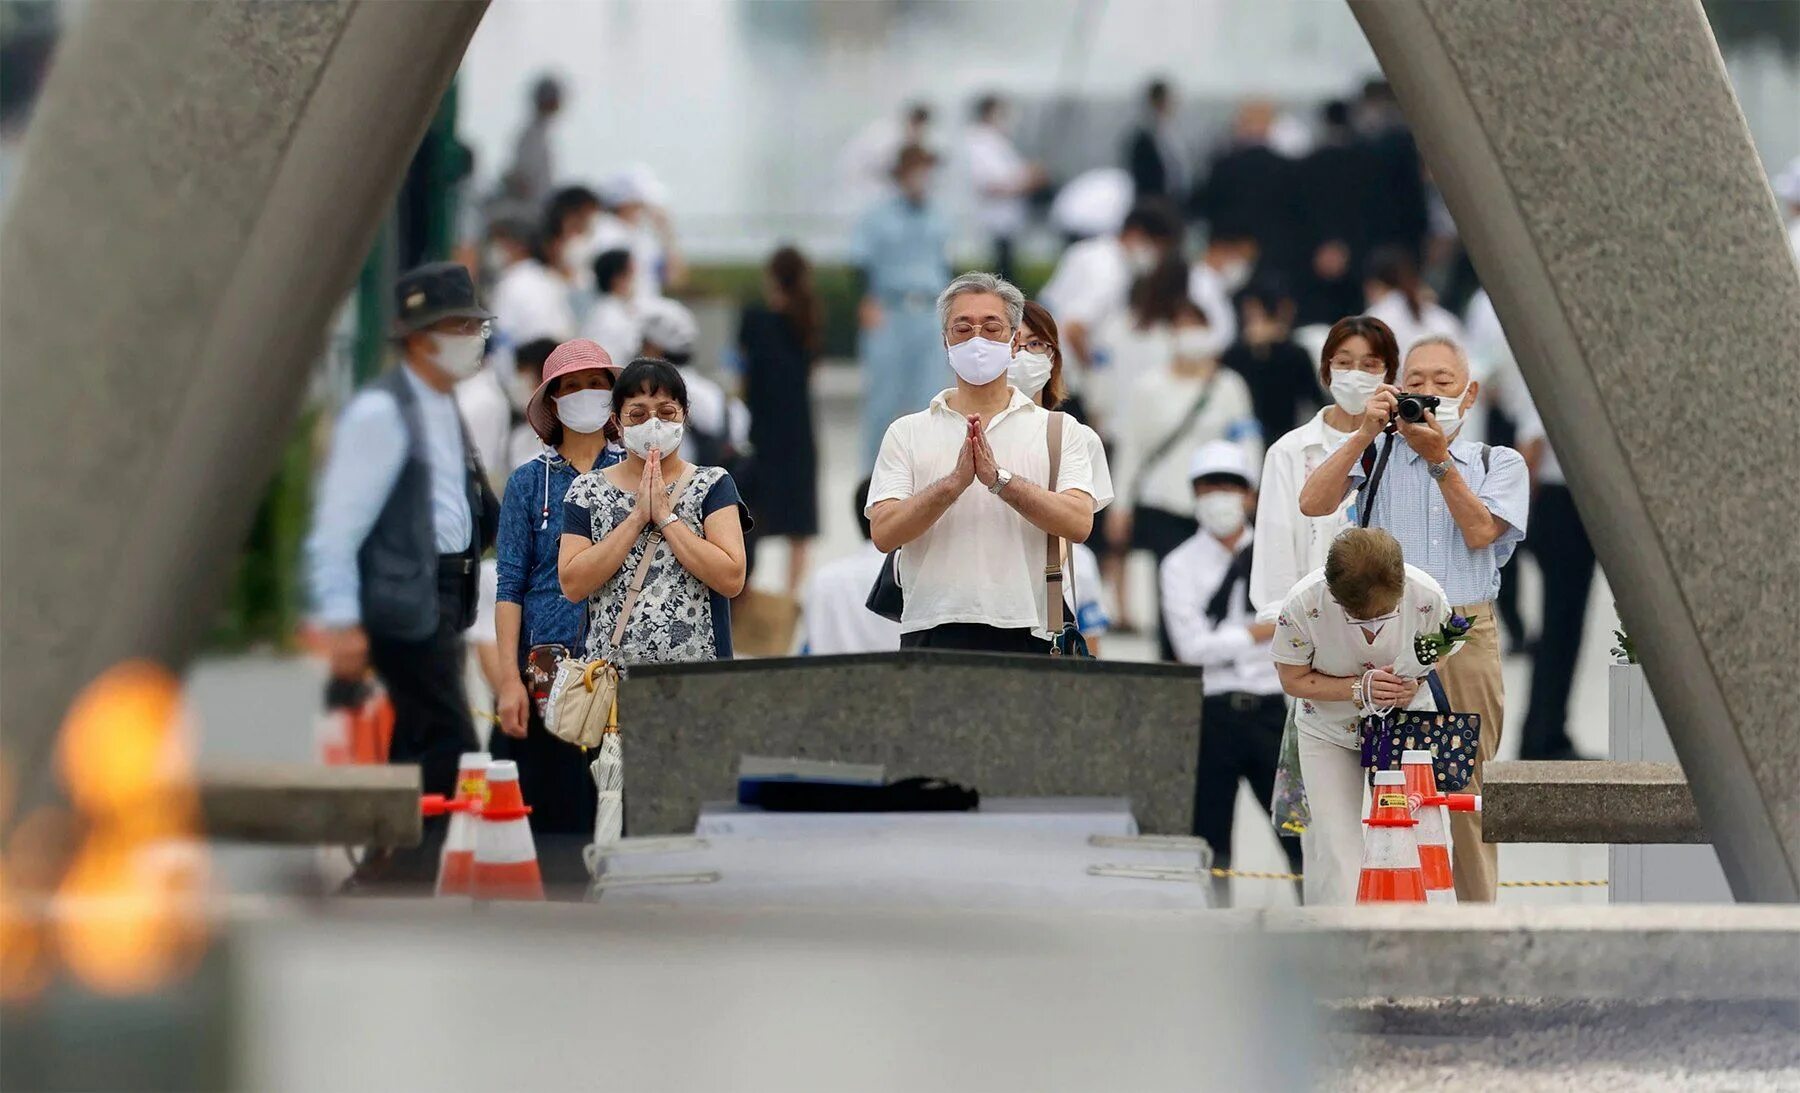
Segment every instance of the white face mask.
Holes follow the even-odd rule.
[[[1045,354],[1022,351],[1012,357],[1008,370],[1009,383],[1029,397],[1036,397],[1047,383],[1052,371],[1052,359]]]
[[[1143,245],[1125,247],[1125,258],[1128,269],[1135,277],[1148,273],[1156,267],[1158,259],[1156,248]]]
[[[1382,385],[1383,377],[1379,374],[1365,372],[1358,369],[1333,369],[1330,390],[1335,403],[1348,414],[1362,414],[1369,398]]]
[[[663,455],[675,454],[680,447],[684,434],[683,423],[664,421],[658,418],[652,418],[646,422],[625,427],[622,432],[622,441],[627,450],[646,459],[653,448]]]
[[[1464,390],[1452,398],[1442,398],[1434,411],[1435,418],[1446,437],[1453,436],[1460,428],[1462,417],[1462,401],[1469,389],[1466,384]]]
[[[453,378],[459,380],[466,379],[476,374],[481,368],[486,341],[482,335],[454,335],[437,333],[431,335],[433,359],[438,367]]]
[[[1011,360],[1011,346],[1009,342],[989,340],[980,336],[975,336],[962,343],[947,348],[950,365],[958,376],[973,386],[982,386],[992,382],[1006,372]]]
[[[1178,328],[1174,333],[1173,346],[1177,358],[1193,361],[1214,359],[1227,348],[1222,337],[1212,327],[1191,326]]]
[[[1252,263],[1245,259],[1239,258],[1232,261],[1217,270],[1219,276],[1228,294],[1234,294],[1247,283],[1252,272]]]
[[[1195,516],[1201,527],[1206,533],[1217,538],[1228,538],[1242,529],[1246,521],[1243,497],[1234,491],[1215,491],[1199,496],[1195,503]]]
[[[587,435],[599,431],[610,417],[611,399],[609,392],[596,389],[584,389],[554,399],[558,418],[565,427],[577,433]]]

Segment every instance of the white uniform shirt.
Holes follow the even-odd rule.
[[[1029,177],[1030,165],[1018,152],[1009,138],[996,127],[976,123],[967,130],[965,142],[968,175],[974,190],[974,205],[978,225],[991,236],[1010,237],[1022,230],[1026,221],[1026,200],[1021,192],[994,193],[994,190],[1016,191]]]
[[[1249,547],[1254,531],[1248,527],[1235,550],[1202,530],[1173,551],[1161,563],[1159,577],[1164,625],[1179,662],[1203,666],[1203,690],[1208,696],[1236,692],[1263,695],[1281,694],[1280,682],[1270,655],[1270,641],[1255,642],[1248,629],[1256,620],[1240,580],[1229,596],[1224,616],[1215,624],[1206,611],[1240,551]]]
[[[594,341],[604,348],[615,364],[622,368],[637,356],[642,343],[640,320],[633,304],[614,295],[607,295],[599,298],[587,316],[580,335]]]
[[[534,340],[549,339],[560,343],[574,337],[577,325],[570,303],[570,284],[555,272],[534,259],[527,258],[511,264],[497,278],[491,294],[496,330],[512,349]]]
[[[1247,384],[1238,372],[1220,366],[1210,379],[1177,375],[1168,368],[1155,369],[1138,377],[1114,431],[1120,483],[1130,501],[1179,515],[1192,513],[1193,499],[1189,468],[1193,452],[1203,443],[1220,438],[1238,444],[1253,467],[1262,457],[1260,434]],[[1177,429],[1182,433],[1153,463],[1147,462]],[[1205,406],[1189,419],[1190,412],[1210,383]]]
[[[1237,337],[1238,319],[1231,299],[1232,293],[1223,276],[1204,261],[1198,261],[1191,267],[1188,286],[1189,298],[1205,312],[1210,328],[1218,335],[1221,345],[1230,345]]]
[[[900,625],[870,611],[865,603],[884,563],[885,555],[870,542],[864,542],[855,553],[820,566],[808,581],[803,596],[805,634],[803,650],[810,655],[823,655],[889,651],[899,649]]]
[[[1323,566],[1333,538],[1350,524],[1348,513],[1355,495],[1348,495],[1332,515],[1313,518],[1301,514],[1297,497],[1310,474],[1349,436],[1325,425],[1323,409],[1310,420],[1287,433],[1270,446],[1263,464],[1257,510],[1257,545],[1251,569],[1251,599],[1261,622],[1274,622],[1283,600],[1305,575]]]
[[[1331,595],[1322,568],[1306,576],[1285,599],[1277,619],[1270,655],[1277,664],[1308,665],[1324,675],[1358,678],[1371,669],[1393,666],[1397,674],[1409,678],[1422,677],[1427,670],[1419,664],[1412,647],[1417,634],[1435,632],[1452,614],[1443,590],[1428,573],[1411,565],[1405,565],[1405,586],[1399,606],[1391,614],[1361,624],[1351,619]],[[1351,701],[1322,701],[1299,699],[1294,704],[1295,726],[1302,735],[1355,750],[1359,745],[1357,726],[1361,713]],[[1408,709],[1433,709],[1429,687],[1421,685]],[[1380,626],[1372,643],[1365,637],[1363,625]]]
[[[512,417],[511,404],[493,367],[489,365],[468,379],[458,383],[454,389],[455,399],[469,435],[496,494],[503,493],[506,480],[513,466],[508,460]]]
[[[1107,235],[1076,242],[1064,251],[1051,277],[1040,294],[1041,300],[1065,329],[1072,323],[1084,326],[1092,339],[1109,317],[1125,309],[1131,278],[1123,247],[1115,235]],[[1076,365],[1089,365],[1095,362],[1078,360],[1071,347],[1065,345],[1064,354]],[[1066,378],[1080,369],[1065,369]]]
[[[1379,299],[1371,302],[1366,311],[1368,315],[1382,320],[1394,333],[1404,368],[1404,358],[1411,345],[1426,335],[1444,335],[1461,342],[1463,338],[1462,324],[1451,313],[1434,303],[1427,302],[1422,305],[1419,318],[1415,319],[1408,308],[1404,295],[1397,290],[1390,290]]]
[[[905,594],[903,634],[951,623],[982,624],[1004,629],[1031,629],[1042,635],[1046,618],[1044,576],[1045,534],[976,481],[959,496],[931,528],[901,549],[898,575]],[[946,390],[924,411],[903,417],[890,425],[878,453],[866,506],[911,497],[953,471],[967,432],[966,419],[948,406]],[[1047,426],[1050,414],[1020,392],[1010,388],[1011,402],[987,426],[987,437],[999,466],[1040,486],[1048,480]],[[1113,499],[1099,487],[1092,451],[1076,430],[1064,430],[1058,492],[1081,491],[1091,496],[1096,513]]]

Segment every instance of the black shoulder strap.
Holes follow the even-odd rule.
[[[1484,443],[1481,447],[1481,461],[1483,468],[1485,474],[1490,472],[1490,467],[1491,447]]]
[[[1229,609],[1232,593],[1241,584],[1244,589],[1245,603],[1249,607],[1248,592],[1253,546],[1248,546],[1239,551],[1228,567],[1205,609],[1206,617],[1216,626],[1223,622]]]
[[[1136,492],[1140,492],[1147,472],[1159,464],[1184,437],[1207,405],[1218,381],[1218,374],[1216,371],[1184,415],[1179,424],[1164,437],[1138,467],[1139,472]]]

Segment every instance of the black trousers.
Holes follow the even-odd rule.
[[[924,630],[901,634],[901,647],[1031,654],[1049,654],[1051,643],[1038,637],[1029,629],[1003,629],[981,624],[951,623]]]
[[[1586,616],[1596,558],[1567,486],[1548,484],[1540,487],[1530,519],[1530,530],[1543,581],[1543,623],[1533,674],[1527,714],[1521,732],[1521,759],[1564,758],[1574,752],[1567,730],[1567,709]]]
[[[521,795],[532,810],[529,821],[546,887],[579,886],[584,893],[589,878],[582,849],[592,841],[597,803],[597,788],[589,767],[598,752],[587,752],[548,733],[539,716],[534,702],[530,704],[526,738],[520,740],[494,729],[488,747],[495,759],[510,759],[518,764]]]
[[[1240,779],[1247,780],[1266,812],[1271,807],[1274,779],[1286,715],[1286,704],[1280,695],[1255,695],[1235,692],[1204,697],[1194,800],[1193,834],[1205,839],[1213,849],[1215,867],[1230,867],[1237,790]],[[1294,873],[1301,870],[1301,852],[1298,838],[1283,837],[1280,842]],[[1215,882],[1215,894],[1228,895],[1229,885]]]
[[[1014,282],[1015,241],[1011,236],[994,238],[994,273],[1009,282]]]
[[[369,636],[370,663],[387,691],[396,715],[388,762],[420,765],[423,793],[452,795],[460,754],[479,750],[464,684],[465,656],[462,632],[462,593],[448,588],[440,596],[440,624],[437,633],[420,642]],[[383,879],[405,884],[433,883],[448,822],[446,817],[427,818],[424,838],[419,846],[399,849],[389,857]]]

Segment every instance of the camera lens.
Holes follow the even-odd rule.
[[[1416,423],[1422,420],[1424,416],[1424,409],[1421,401],[1415,398],[1407,397],[1402,397],[1397,404],[1398,415],[1401,419],[1410,423]]]

